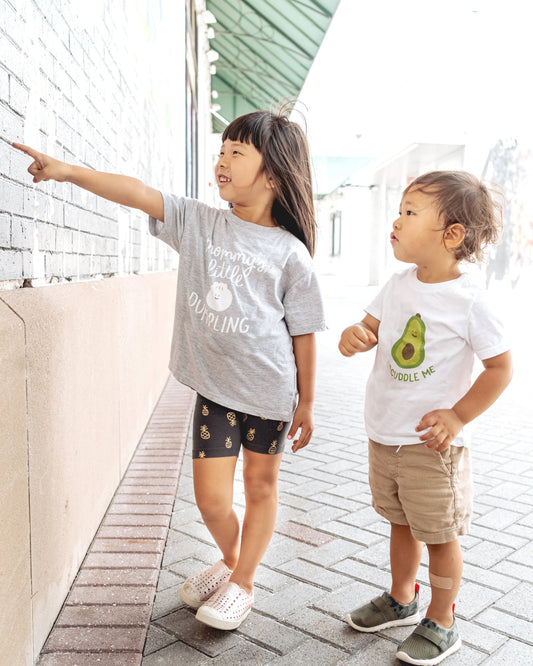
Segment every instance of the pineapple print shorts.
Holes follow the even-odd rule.
[[[280,454],[284,449],[286,436],[290,426],[290,422],[269,420],[258,416],[250,415],[222,406],[207,399],[198,394],[193,419],[193,458],[210,458],[238,456],[241,445],[248,450],[269,455]]]

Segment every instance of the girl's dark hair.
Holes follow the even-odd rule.
[[[303,242],[313,257],[315,247],[317,227],[313,199],[313,190],[311,168],[308,144],[305,134],[301,127],[287,117],[290,107],[285,106],[277,113],[262,111],[253,112],[236,118],[225,129],[222,136],[222,143],[226,140],[250,143],[261,153],[266,174],[274,183],[275,200],[272,209],[272,217],[281,226],[285,228]]]
[[[404,191],[404,195],[410,191],[418,191],[433,197],[444,230],[455,223],[461,224],[465,231],[465,236],[461,244],[453,250],[458,261],[465,260],[472,262],[480,261],[483,257],[483,251],[488,244],[498,243],[502,227],[503,205],[503,194],[494,187],[490,189],[473,175],[464,171],[433,171],[422,175],[413,180]]]

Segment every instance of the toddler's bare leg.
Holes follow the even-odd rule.
[[[462,575],[463,561],[459,540],[441,544],[427,544],[429,555],[429,573],[432,595],[431,602],[427,610],[426,616],[441,626],[447,628],[451,627],[453,620],[453,605],[459,590]]]
[[[392,577],[391,596],[397,601],[403,604],[407,604],[413,601],[416,577],[419,566],[422,553],[423,543],[417,540],[413,537],[409,526],[395,524],[391,524],[390,551],[391,571]]]

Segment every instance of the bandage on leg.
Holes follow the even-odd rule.
[[[452,589],[453,585],[453,579],[448,577],[443,577],[435,574],[430,571],[429,574],[429,581],[431,586],[442,589],[448,590]]]

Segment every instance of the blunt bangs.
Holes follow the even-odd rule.
[[[227,140],[251,144],[259,151],[262,151],[265,139],[265,131],[271,123],[271,114],[264,112],[254,112],[237,118],[230,123],[225,129],[222,135],[222,142]]]
[[[276,114],[269,111],[256,111],[236,118],[227,126],[222,134],[222,142],[231,141],[251,145],[261,154],[263,161],[263,169],[273,184],[275,197],[272,206],[272,217],[280,227],[283,227],[304,243],[312,257],[314,252],[316,233],[316,223],[313,196],[312,178],[307,140],[301,127],[286,117],[291,107],[281,107],[280,113]]]

